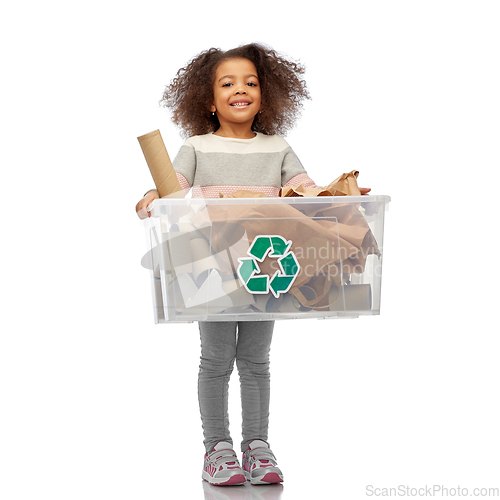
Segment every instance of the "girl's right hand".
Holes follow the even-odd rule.
[[[151,216],[147,210],[147,206],[149,206],[154,200],[159,198],[158,192],[156,190],[152,190],[147,192],[141,200],[137,203],[136,208],[136,212],[140,219],[144,219]]]

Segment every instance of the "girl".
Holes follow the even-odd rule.
[[[281,186],[304,186],[317,187],[309,177],[295,154],[280,134],[285,134],[294,125],[304,100],[309,98],[305,82],[301,78],[304,67],[259,44],[249,44],[225,52],[214,48],[201,53],[179,71],[164,93],[162,103],[172,110],[174,122],[187,138],[173,162],[182,189],[188,190],[193,187],[193,197],[219,197],[219,193],[229,194],[240,189],[262,192],[271,197],[278,196]],[[254,484],[282,483],[284,477],[268,444],[268,427],[270,390],[269,357],[274,321],[238,322],[200,322],[201,354],[198,394],[206,450],[202,478],[212,484],[219,485],[243,484],[248,479]],[[228,429],[228,385],[235,359],[240,378],[242,406],[242,468],[238,461]],[[159,194],[151,189],[135,207],[141,219],[147,216],[146,208]]]

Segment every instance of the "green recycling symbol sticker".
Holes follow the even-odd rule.
[[[290,249],[292,242],[278,235],[256,235],[247,252],[250,257],[239,258],[237,259],[240,264],[237,270],[238,275],[242,283],[248,292],[254,294],[267,294],[270,290],[276,298],[285,293],[290,289],[300,270],[300,267],[295,255]],[[280,269],[276,271],[272,277],[268,275],[260,275],[260,269],[257,262],[263,262],[266,257],[277,258]]]

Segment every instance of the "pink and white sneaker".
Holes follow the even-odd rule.
[[[248,450],[243,453],[243,468],[246,478],[253,484],[270,484],[283,482],[283,474],[277,465],[275,456],[270,449],[268,444],[261,440],[253,440],[250,444]]]
[[[204,468],[202,474],[202,479],[213,485],[225,486],[226,485],[238,485],[246,483],[246,478],[242,469],[238,461],[237,456],[230,443],[225,441],[220,441],[215,447],[213,452],[209,454],[205,454],[204,461]]]

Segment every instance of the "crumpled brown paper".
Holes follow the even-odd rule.
[[[282,197],[305,197],[328,196],[332,196],[331,192],[325,188],[321,189],[306,187],[302,184],[297,187],[288,186],[280,189],[279,196]]]
[[[307,188],[302,184],[297,187],[287,187],[281,188],[279,196],[284,197],[295,197],[300,196],[304,197],[325,196],[359,196],[361,193],[357,184],[358,171],[354,170],[348,173],[344,173],[327,186],[321,189],[313,188]]]
[[[285,203],[268,205],[264,203],[232,206],[216,205],[208,205],[204,211],[197,214],[191,221],[195,226],[203,227],[209,219],[215,223],[217,228],[213,225],[214,245],[218,247],[220,242],[230,239],[235,225],[241,225],[245,230],[249,243],[258,235],[270,234],[288,237],[293,234],[293,249],[301,269],[289,292],[305,307],[321,310],[330,307],[337,298],[343,283],[342,277],[353,272],[359,273],[363,272],[368,254],[380,254],[376,241],[358,205],[350,203],[338,203],[328,206],[315,203],[300,205],[300,209]],[[281,197],[347,196],[361,195],[356,180],[359,172],[353,171],[342,175],[323,189],[306,188],[302,185],[295,188],[283,188],[280,192]],[[264,193],[240,190],[229,195],[219,195],[228,198],[265,197]],[[265,261],[259,264],[262,273],[272,275],[271,263]],[[321,254],[320,249],[329,249],[326,253]],[[302,255],[296,250],[307,249]],[[214,252],[220,252],[220,248],[214,248]]]
[[[326,189],[331,192],[333,196],[340,196],[344,195],[351,196],[357,196],[362,195],[357,184],[357,178],[360,172],[354,170],[343,174],[336,179],[325,188]]]

